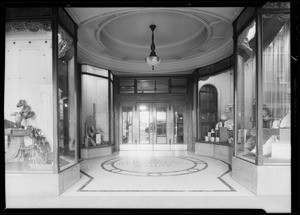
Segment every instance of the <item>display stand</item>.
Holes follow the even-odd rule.
[[[10,142],[7,151],[5,155],[5,162],[14,162],[17,157],[17,162],[24,162],[25,151],[29,149],[28,147],[25,147],[24,142],[24,137],[26,136],[30,136],[30,131],[26,129],[15,129],[11,128],[9,129],[5,129],[5,135],[7,135],[10,140]]]

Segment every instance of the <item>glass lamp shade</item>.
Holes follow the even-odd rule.
[[[146,58],[146,63],[150,66],[152,66],[152,71],[156,65],[157,66],[161,61],[161,58],[156,56],[150,56]]]

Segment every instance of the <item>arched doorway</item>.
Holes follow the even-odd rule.
[[[217,122],[218,110],[218,95],[217,90],[213,85],[207,84],[202,87],[199,92],[199,114],[200,118],[199,121],[200,135],[200,139],[203,140],[207,134],[211,129],[214,129]]]

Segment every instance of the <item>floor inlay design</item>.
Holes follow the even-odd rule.
[[[153,157],[142,159],[136,159],[129,157],[121,157],[123,158],[117,157],[119,158],[114,158],[106,161],[101,164],[101,167],[105,170],[114,173],[126,175],[139,176],[155,177],[168,176],[175,176],[195,173],[203,170],[207,168],[208,164],[202,160],[196,158],[186,157]]]
[[[162,157],[158,156],[121,156],[113,157],[102,160],[100,165],[89,166],[90,164],[84,166],[81,172],[87,179],[84,184],[77,188],[75,192],[86,193],[94,193],[99,192],[107,193],[114,192],[147,193],[151,192],[178,193],[198,193],[222,193],[237,193],[236,188],[230,184],[231,179],[228,180],[228,175],[231,171],[231,165],[225,161],[206,156],[199,157],[182,155],[183,156],[166,156]]]

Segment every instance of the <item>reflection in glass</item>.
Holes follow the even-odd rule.
[[[123,106],[122,109],[122,122],[123,126],[122,133],[122,143],[125,144],[132,144],[133,142],[133,117],[132,106]]]
[[[290,19],[289,14],[267,14],[263,16],[263,96],[263,135],[263,150],[264,162],[265,164],[283,160],[284,158],[288,162],[291,156],[290,121],[290,59]]]
[[[139,106],[139,130],[140,140],[140,144],[149,144],[150,142],[150,133],[152,129],[150,126],[150,107],[147,105],[143,105]]]
[[[59,114],[59,122],[58,127],[59,133],[58,137],[59,141],[59,164],[60,170],[64,169],[75,163],[75,154],[76,146],[75,148],[76,134],[76,107],[75,102],[74,65],[74,47],[73,40],[59,25],[58,32],[58,86]]]
[[[167,131],[166,126],[167,108],[165,107],[157,107],[156,112],[157,127],[156,131],[157,137],[157,144],[165,144],[167,143],[167,139],[166,132]]]
[[[255,161],[255,155],[252,151],[256,145],[256,100],[255,96],[256,90],[256,61],[255,50],[256,34],[255,29],[256,23],[252,22],[238,37],[238,44],[237,52],[238,56],[237,69],[237,110],[237,123],[238,137],[236,143],[236,155],[243,158],[253,162]]]
[[[183,144],[184,142],[184,135],[183,112],[184,106],[174,106],[174,144]]]

